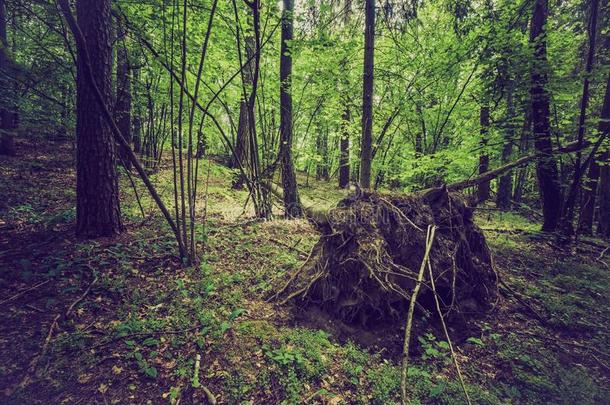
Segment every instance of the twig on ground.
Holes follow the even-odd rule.
[[[534,317],[542,323],[546,325],[548,322],[548,320],[537,312],[537,311],[522,298],[521,298],[520,294],[515,291],[502,279],[498,277],[498,283],[502,286],[523,306],[534,315]]]
[[[93,281],[89,284],[84,293],[79,296],[76,300],[71,303],[64,314],[58,314],[54,317],[40,351],[31,361],[24,377],[18,385],[13,391],[13,392],[17,389],[23,389],[29,385],[33,381],[39,362],[46,354],[55,331],[59,325],[60,318],[68,318],[74,308],[87,296],[95,282],[97,282],[97,277],[95,276]],[[92,267],[88,266],[87,267],[93,271]]]
[[[41,282],[31,287],[27,288],[8,298],[2,301],[0,301],[0,305],[2,305],[9,302],[17,299],[23,295],[28,292],[36,289],[50,282],[50,278],[46,280]]]
[[[269,238],[270,241],[278,244],[294,251],[303,255],[307,255],[307,252],[304,251],[296,247],[281,241],[274,238]]]

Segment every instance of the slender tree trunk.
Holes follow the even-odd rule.
[[[583,83],[583,88],[580,109],[578,132],[577,139],[581,149],[585,139],[585,130],[587,110],[589,99],[589,86],[590,82],[589,78],[593,68],[594,56],[596,51],[597,19],[599,0],[592,0],[589,27],[589,46],[585,69],[585,77]],[[574,227],[573,225],[575,213],[582,177],[587,169],[588,160],[581,164],[582,160],[582,152],[578,151],[575,158],[573,180],[568,193],[563,209],[563,215],[561,221],[561,233],[569,238],[573,236],[574,232]]]
[[[244,99],[240,103],[239,118],[235,144],[234,149],[234,154],[231,159],[230,167],[237,168],[241,165],[243,168],[247,168],[249,152],[248,142],[250,131],[250,121],[249,117],[247,96],[243,94]],[[245,39],[246,58],[247,62],[242,76],[244,89],[250,89],[253,81],[253,65],[251,60],[254,50],[254,37],[248,34]],[[245,180],[240,173],[233,183],[233,188],[240,189],[243,187]]]
[[[125,37],[126,33],[124,22],[117,18],[117,29],[118,35],[116,56],[117,60],[116,89],[116,100],[114,113],[116,122],[119,129],[128,143],[132,144],[131,117],[131,106],[132,102],[131,85],[131,76],[129,58]],[[123,148],[119,148],[120,163],[123,164],[126,170],[131,170],[131,164],[128,158],[128,152]]]
[[[581,213],[579,223],[579,231],[584,234],[591,234],[594,217],[596,203],[596,199],[598,192],[598,182],[602,169],[595,158],[590,165],[587,181],[586,179],[583,195]],[[602,136],[610,131],[610,75],[607,76],[606,87],[604,100],[600,116],[599,129],[599,135]],[[604,183],[601,187],[600,194],[609,193],[610,190],[602,188],[608,185],[608,180],[604,178]],[[606,201],[610,200],[610,196],[602,197]],[[607,152],[602,161],[608,157]],[[600,205],[600,214],[602,209]]]
[[[133,91],[135,106],[135,114],[133,118],[133,148],[134,152],[140,154],[142,147],[142,114],[140,100],[139,96],[140,96],[139,90],[140,88],[140,71],[138,67],[133,71],[134,77],[134,91]]]
[[[480,128],[482,152],[479,158],[479,167],[478,169],[479,175],[483,174],[489,170],[489,156],[487,150],[489,126],[490,126],[490,111],[488,105],[483,105],[480,110]],[[489,199],[490,195],[490,182],[486,181],[481,183],[478,188],[477,197],[478,195],[478,202],[483,202]]]
[[[349,188],[350,176],[350,152],[349,148],[350,142],[350,137],[349,124],[351,120],[350,101],[345,97],[343,111],[339,147],[340,151],[339,162],[339,187],[343,189]],[[343,17],[344,29],[348,26],[350,20],[352,7],[352,0],[345,0],[344,7],[344,19]],[[348,78],[344,78],[344,83],[347,87]],[[347,59],[343,61],[344,65],[348,63]]]
[[[515,110],[513,96],[515,84],[513,79],[511,79],[508,86],[507,101],[507,115],[505,129],[505,136],[501,159],[502,165],[509,163],[512,154],[514,138],[514,124]],[[496,204],[499,209],[505,211],[509,210],[511,207],[511,202],[513,183],[512,173],[509,173],[499,178],[498,191],[496,200]]]
[[[77,122],[76,126],[77,140],[77,235],[84,237],[110,236],[121,232],[122,228],[119,200],[118,180],[115,162],[114,143],[110,128],[107,124],[95,95],[95,91],[87,76],[86,58],[82,55],[78,55],[77,72]],[[92,75],[107,104],[110,105],[111,89],[110,0],[78,0],[76,4],[77,19],[83,33],[90,60],[96,62],[90,66]]]
[[[530,103],[528,103],[528,107],[526,108],[523,126],[521,130],[519,145],[519,151],[521,155],[528,151],[530,147],[530,139],[532,124],[532,116]],[[528,167],[526,166],[516,171],[516,178],[513,196],[513,201],[517,203],[521,203],[523,198],[523,190],[528,174]]]
[[[339,187],[344,189],[349,187],[350,176],[349,153],[349,134],[350,110],[347,104],[344,108],[343,113],[341,126],[340,143],[339,173]]]
[[[326,129],[322,124],[318,122],[317,127],[316,148],[316,152],[319,159],[316,166],[316,179],[320,181],[329,181],[330,177],[329,175],[328,154],[328,133]]]
[[[579,221],[579,233],[586,235],[591,235],[593,231],[593,225],[595,212],[595,208],[597,200],[598,184],[600,173],[600,167],[596,157],[591,163],[587,177],[585,181],[581,203],[581,211]]]
[[[600,190],[599,197],[600,201],[599,206],[599,214],[598,233],[605,238],[610,238],[610,152],[605,152],[600,160],[602,163],[600,170],[600,179],[599,184]]]
[[[301,217],[303,213],[298,192],[298,186],[292,156],[292,143],[293,137],[292,124],[292,56],[291,56],[288,42],[293,39],[293,18],[294,4],[293,0],[283,0],[283,4],[280,59],[280,151],[282,167],[282,177],[284,208],[285,215],[289,217]]]
[[[362,136],[360,164],[360,186],[365,189],[370,189],[371,185],[372,143],[373,107],[374,75],[374,46],[375,24],[375,0],[365,0],[365,40],[364,57],[363,80],[363,101],[362,124]]]
[[[546,46],[546,25],[548,13],[548,0],[536,0],[530,30],[530,42],[534,49],[534,58],[531,70],[531,86],[530,91],[532,106],[534,144],[537,151],[544,155],[537,161],[536,168],[539,188],[541,195],[542,206],[544,221],[542,231],[552,232],[556,230],[561,215],[562,199],[557,164],[552,154],[552,146],[550,120],[550,98],[547,87],[548,79],[548,64]]]
[[[15,154],[13,132],[16,123],[13,111],[14,107],[13,98],[10,89],[10,60],[8,59],[9,49],[7,34],[7,17],[5,0],[0,0],[0,87],[1,91],[0,98],[0,155],[8,155],[10,156]]]

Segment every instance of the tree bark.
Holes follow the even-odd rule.
[[[293,22],[294,0],[283,0],[282,22],[280,58],[280,154],[281,160],[284,210],[287,217],[301,217],[303,213],[298,191],[298,186],[292,156],[293,126],[292,117],[293,112],[292,103],[292,56],[291,56],[288,42],[293,39]]]
[[[550,122],[550,98],[547,87],[548,79],[548,64],[546,46],[546,25],[548,13],[548,0],[536,0],[530,30],[530,42],[534,49],[534,58],[530,74],[531,78],[531,84],[530,91],[532,107],[534,142],[536,150],[541,154],[541,158],[537,161],[536,170],[541,197],[544,222],[541,230],[551,232],[556,230],[561,215],[562,199],[557,164],[552,154],[552,146]]]
[[[123,135],[128,144],[132,144],[131,117],[131,106],[132,102],[131,85],[131,76],[129,58],[125,37],[126,31],[124,22],[117,18],[117,31],[118,35],[116,56],[117,60],[116,89],[115,120],[119,129]],[[131,163],[127,156],[127,152],[124,147],[119,147],[120,162],[126,170],[131,170]]]
[[[490,113],[489,106],[485,105],[480,108],[480,128],[482,152],[479,158],[479,165],[478,169],[479,175],[482,175],[489,170],[489,156],[486,149],[488,142],[488,136],[490,121]],[[478,201],[483,202],[489,199],[490,195],[490,181],[483,181],[478,187]]]
[[[87,76],[86,57],[79,52],[77,64],[77,121],[76,125],[77,145],[77,221],[76,232],[79,237],[91,237],[110,236],[120,233],[122,229],[117,172],[116,173],[114,144],[111,131],[105,119],[95,95],[95,90]],[[111,96],[111,79],[110,8],[110,0],[78,0],[76,4],[77,19],[84,37],[89,59],[96,62],[89,67],[106,104],[110,106]]]
[[[362,124],[362,135],[360,165],[360,184],[363,189],[371,189],[372,142],[373,106],[374,76],[374,46],[375,24],[375,0],[365,0],[365,40],[364,57],[363,80],[363,101]]]

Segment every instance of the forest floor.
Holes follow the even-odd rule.
[[[172,236],[160,218],[149,219],[155,207],[144,197],[144,222],[125,174],[120,177],[126,231],[118,238],[83,241],[73,237],[75,182],[71,147],[67,144],[28,143],[17,143],[18,157],[0,159],[0,403],[117,403],[203,403],[208,390],[222,403],[397,403],[399,392],[400,330],[380,341],[379,334],[339,325],[313,309],[305,312],[267,302],[268,296],[305,260],[318,235],[305,220],[255,222],[243,208],[246,192],[231,190],[231,171],[213,163],[210,167],[207,233],[201,239],[204,261],[198,267],[182,268],[175,256]],[[485,231],[503,281],[501,298],[492,311],[451,331],[468,390],[473,403],[550,403],[583,404],[610,403],[610,255],[607,242],[588,238],[570,252],[557,248],[551,239],[539,233],[537,221],[515,214],[481,209],[476,220]],[[418,330],[409,373],[409,393],[416,403],[464,403],[446,343],[433,325],[426,330]],[[320,205],[331,206],[344,195],[331,184],[310,180],[300,193]],[[171,194],[171,172],[166,168],[153,176],[168,201]]]

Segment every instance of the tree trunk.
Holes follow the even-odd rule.
[[[593,226],[596,202],[597,200],[598,182],[600,174],[600,167],[597,161],[597,157],[590,164],[588,175],[583,188],[583,193],[581,203],[581,211],[579,221],[579,233],[586,235],[591,235],[593,231]]]
[[[599,184],[600,190],[599,196],[600,200],[599,207],[599,216],[598,233],[605,238],[610,238],[610,164],[610,152],[605,152],[600,160],[603,164],[600,169],[600,180]]]
[[[502,165],[507,164],[510,160],[512,154],[514,138],[514,123],[515,111],[513,97],[515,82],[511,79],[509,83],[507,97],[507,115],[505,129],[505,136],[501,159]],[[510,210],[513,184],[512,172],[506,175],[499,178],[498,189],[496,201],[496,204],[499,209],[505,211]]]
[[[351,120],[350,102],[347,96],[344,100],[341,128],[339,147],[340,151],[339,162],[339,188],[344,189],[349,188],[350,176],[350,150],[349,152],[350,137],[349,124]],[[348,25],[350,20],[352,8],[352,0],[345,0],[343,13],[344,13],[343,23],[345,29]],[[348,87],[348,83],[347,74],[343,78],[345,86]],[[344,66],[348,63],[347,57],[343,62]]]
[[[292,143],[293,137],[292,124],[292,96],[291,92],[292,76],[292,58],[289,48],[289,43],[293,38],[293,16],[294,4],[293,0],[283,0],[281,41],[280,66],[280,152],[282,167],[282,177],[284,209],[286,217],[301,217],[303,214],[298,191],[298,186],[293,163],[292,152]]]
[[[519,150],[520,154],[523,154],[530,149],[530,137],[532,124],[531,103],[528,103],[525,114],[523,125],[520,136],[519,145]],[[521,203],[523,198],[523,190],[528,174],[528,166],[518,170],[516,176],[516,180],[513,195],[513,201],[517,203]]]
[[[0,155],[7,155],[11,156],[15,154],[13,132],[16,123],[14,118],[12,94],[9,90],[10,86],[10,62],[8,58],[7,20],[5,0],[0,0],[0,47],[2,48],[0,51],[0,87],[2,90],[2,95],[0,95]]]
[[[117,18],[117,33],[118,31],[117,50],[116,100],[114,115],[118,127],[128,144],[132,144],[131,117],[131,105],[132,101],[131,86],[131,76],[129,58],[125,37],[126,33],[124,22]],[[128,158],[126,148],[119,148],[120,162],[126,170],[131,170],[131,164]]]
[[[582,95],[581,99],[578,132],[577,139],[581,146],[585,140],[585,130],[587,110],[589,99],[589,87],[590,83],[589,78],[593,68],[594,56],[596,51],[597,21],[598,8],[599,0],[592,0],[588,35],[589,37],[589,47],[586,61]],[[574,234],[574,227],[573,225],[577,201],[579,196],[582,177],[587,169],[588,160],[582,163],[582,153],[580,150],[576,155],[576,159],[574,165],[574,172],[572,184],[570,186],[563,208],[561,223],[561,232],[569,240]]]
[[[561,214],[562,198],[557,165],[552,153],[552,146],[550,122],[550,98],[547,87],[548,79],[548,64],[546,48],[546,24],[548,12],[548,0],[536,0],[530,29],[530,41],[534,49],[534,58],[531,70],[531,86],[530,91],[532,107],[534,142],[536,150],[541,154],[541,158],[537,161],[536,170],[541,198],[544,221],[542,231],[552,232],[556,230]]]
[[[365,189],[370,189],[371,182],[372,148],[373,101],[374,81],[374,46],[375,24],[375,0],[365,0],[365,42],[364,57],[363,80],[363,101],[362,124],[362,136],[360,164],[360,186]]]
[[[237,168],[241,166],[246,169],[248,162],[248,157],[249,153],[248,142],[250,131],[250,122],[249,117],[247,95],[243,94],[244,99],[240,103],[239,118],[233,157],[231,157],[230,167]],[[250,35],[245,37],[246,58],[247,62],[242,75],[244,88],[250,88],[253,81],[253,65],[251,59],[254,47],[254,37]],[[245,181],[243,175],[239,175],[233,183],[233,188],[237,189],[241,189]]]
[[[77,219],[76,234],[82,237],[110,236],[121,232],[122,228],[119,200],[118,180],[115,163],[114,143],[110,129],[104,118],[100,105],[96,99],[95,91],[87,75],[86,57],[79,53],[77,65],[77,121],[76,125],[77,145]],[[84,37],[89,59],[96,62],[90,66],[92,75],[107,104],[110,105],[111,95],[111,79],[110,8],[110,0],[78,0],[76,4],[77,18]]]
[[[583,195],[581,213],[579,224],[579,229],[582,234],[591,234],[596,202],[596,197],[598,193],[598,179],[602,170],[594,158],[589,169],[588,178],[585,183],[585,189]],[[607,136],[610,129],[610,75],[608,75],[607,80],[604,100],[600,117],[600,121],[598,126],[599,132],[599,136]],[[610,192],[602,188],[600,194]],[[602,208],[600,206],[600,213]],[[604,155],[607,157],[607,153]]]
[[[140,102],[139,94],[138,90],[140,89],[140,71],[138,67],[133,71],[134,75],[134,92],[133,92],[135,104],[135,114],[133,118],[133,148],[134,152],[140,154],[142,147],[142,112]]]
[[[480,176],[489,170],[489,157],[486,149],[488,142],[488,134],[490,122],[490,113],[489,106],[481,106],[480,113],[480,128],[482,152],[479,158],[479,166],[478,171]],[[483,202],[489,199],[490,195],[490,181],[485,181],[478,186],[478,193],[477,191],[478,202]]]
[[[318,122],[317,127],[316,148],[316,152],[318,159],[316,167],[316,180],[321,181],[329,181],[328,154],[328,133],[322,124]]]
[[[349,134],[350,110],[347,105],[344,107],[341,126],[340,143],[339,173],[339,187],[343,189],[349,188],[350,175],[349,154]]]

